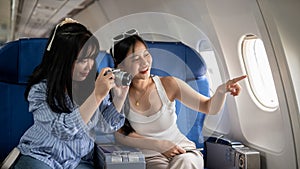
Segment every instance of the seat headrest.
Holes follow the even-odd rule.
[[[113,59],[111,55],[104,51],[100,51],[96,59],[97,67],[97,71],[100,72],[102,68],[107,67],[115,68],[114,67],[114,63]]]
[[[21,39],[7,43],[0,49],[0,81],[11,83],[27,83],[28,78],[32,73],[34,68],[41,62],[47,41],[47,38],[26,38]]]
[[[205,75],[207,71],[207,67],[205,62],[201,55],[198,52],[191,48],[186,46],[186,64],[188,68],[193,74],[195,78],[196,79],[201,77]],[[192,77],[187,76],[187,80],[192,79],[194,78]]]
[[[152,42],[146,41],[148,47],[153,59],[153,61],[151,73],[156,75],[165,76],[171,75],[177,77],[186,81],[193,80],[200,78],[206,74],[207,70],[206,64],[202,57],[198,52],[184,44],[179,42]],[[98,72],[104,67],[114,67],[114,63],[111,55],[102,50],[99,54],[96,60],[98,65]]]
[[[149,50],[152,55],[153,59],[153,72],[158,72],[163,75],[167,74],[175,76],[180,78],[186,80],[196,79],[206,74],[207,70],[206,64],[202,57],[198,52],[184,44],[179,42],[147,42]]]

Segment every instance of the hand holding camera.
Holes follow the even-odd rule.
[[[104,73],[104,77],[109,77],[109,80],[112,80],[115,86],[112,91],[112,96],[113,102],[117,110],[120,112],[126,98],[129,88],[129,86],[131,82],[133,77],[130,73],[122,71],[119,69],[109,69]]]
[[[118,86],[129,86],[131,82],[133,77],[130,73],[122,71],[119,69],[111,69],[113,70],[108,70],[104,75],[108,74],[106,73],[112,72],[114,74],[115,78],[115,84]]]

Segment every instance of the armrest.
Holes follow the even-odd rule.
[[[20,154],[20,150],[19,149],[15,147],[8,155],[5,159],[1,165],[1,169],[9,169],[14,163]]]

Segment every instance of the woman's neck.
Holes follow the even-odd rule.
[[[151,85],[151,81],[152,81],[151,77],[150,77],[146,79],[139,79],[133,80],[131,84],[131,88],[138,92],[143,91],[147,88],[148,88],[149,85]]]
[[[129,92],[131,103],[132,103],[137,107],[150,105],[148,104],[150,103],[146,103],[145,98],[146,100],[149,96],[149,90],[151,90],[150,86],[152,85],[152,80],[150,77],[146,79],[134,80],[131,84],[131,86]]]

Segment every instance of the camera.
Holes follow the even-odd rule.
[[[122,71],[119,69],[112,69],[112,71],[108,71],[104,74],[105,76],[108,72],[112,72],[115,76],[115,84],[118,86],[129,86],[131,82],[133,77],[130,73]]]

